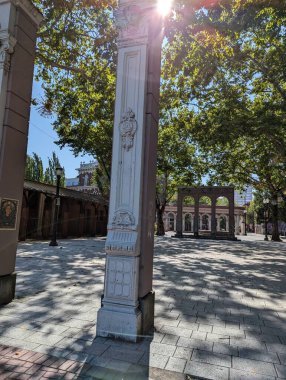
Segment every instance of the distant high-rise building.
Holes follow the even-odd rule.
[[[246,190],[240,191],[235,191],[235,195],[234,196],[236,205],[242,206],[251,202],[253,198],[253,188],[250,186],[249,186],[244,189]]]

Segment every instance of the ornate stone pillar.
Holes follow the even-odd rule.
[[[194,236],[197,237],[199,236],[199,196],[194,196],[195,205],[194,206]]]
[[[32,86],[36,33],[42,19],[41,15],[29,0],[0,0],[0,305],[8,303],[13,299],[15,290],[16,274],[14,273],[20,218],[21,203],[23,194],[24,172],[27,142],[28,127]]]
[[[154,325],[154,294],[152,290],[153,255],[155,207],[157,129],[159,114],[159,100],[162,30],[162,20],[156,10],[156,2],[149,0],[134,1],[126,0],[119,0],[119,7],[115,14],[117,25],[119,29],[117,79],[113,145],[112,172],[108,232],[106,244],[106,267],[104,296],[102,306],[98,313],[97,328],[97,336],[116,337],[131,341],[137,341],[139,335],[148,331]]]
[[[183,235],[183,219],[182,221],[183,215],[183,195],[179,187],[178,191],[177,206],[176,229],[176,236],[178,237],[182,237]]]
[[[177,231],[177,214],[174,214],[174,231]]]
[[[240,222],[240,218],[239,215],[235,215],[235,234],[238,235],[240,234],[239,227]]]
[[[229,219],[228,217],[229,225],[229,238],[231,239],[235,239],[235,222],[234,217],[235,213],[234,194],[234,188],[233,190],[232,188],[231,193],[228,199],[229,201]]]
[[[217,230],[216,213],[216,197],[212,197],[211,200],[211,236],[215,238],[217,234]]]

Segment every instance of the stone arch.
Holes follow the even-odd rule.
[[[215,238],[217,237],[218,221],[216,217],[217,213],[217,199],[224,197],[227,201],[225,206],[228,211],[228,231],[227,238],[232,240],[235,239],[234,202],[234,187],[230,186],[202,186],[197,188],[187,187],[179,187],[178,190],[177,213],[177,230],[176,237],[182,237],[183,231],[183,201],[185,197],[190,196],[194,197],[195,201],[194,210],[194,219],[193,223],[194,227],[194,236],[199,238],[199,231],[202,230],[202,218],[200,218],[200,210],[203,214],[202,206],[207,204],[207,205],[210,210],[211,219],[210,224],[211,237]]]
[[[174,231],[175,229],[175,214],[173,212],[169,212],[167,216],[167,230],[170,231]]]

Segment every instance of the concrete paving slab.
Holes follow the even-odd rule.
[[[169,374],[185,377],[210,379],[217,378],[249,379],[286,378],[285,360],[286,350],[286,289],[285,276],[286,252],[285,243],[262,242],[259,236],[248,236],[239,242],[227,242],[166,238],[156,238],[154,265],[154,287],[156,295],[155,322],[157,329],[152,339],[145,339],[136,345],[105,339],[96,338],[96,318],[103,288],[105,257],[103,239],[81,239],[61,241],[59,247],[49,247],[47,242],[29,242],[19,244],[17,262],[18,276],[16,298],[13,303],[0,308],[0,343],[56,357],[109,371],[109,375],[116,379],[116,372],[140,365],[149,371],[157,369],[162,379],[168,368],[173,370]],[[232,358],[224,362],[218,359]],[[186,368],[191,369],[187,376]],[[206,352],[202,358],[201,351]]]

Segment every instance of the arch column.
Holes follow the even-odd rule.
[[[183,235],[183,199],[184,197],[180,189],[178,189],[177,205],[177,209],[176,226],[176,236],[178,237],[182,237]]]
[[[235,218],[235,234],[238,235],[240,234],[239,230],[240,224],[240,219],[239,215],[236,215]]]
[[[0,305],[9,303],[14,297],[16,280],[15,267],[16,253],[20,220],[21,205],[23,192],[25,162],[32,87],[36,34],[39,25],[42,19],[41,15],[29,0],[0,0]]]
[[[235,239],[235,214],[234,195],[234,190],[230,193],[229,198],[229,216],[228,220],[229,226],[229,238],[231,239]]]
[[[215,238],[217,234],[217,230],[216,213],[216,197],[212,197],[211,200],[211,235],[214,239]]]
[[[174,213],[174,231],[177,231],[177,214]]]
[[[199,236],[199,196],[194,196],[194,203],[195,201],[194,210],[194,236],[197,237]]]
[[[106,263],[104,296],[101,308],[98,313],[97,326],[97,335],[104,337],[117,337],[134,342],[138,340],[140,334],[145,334],[154,325],[154,294],[152,290],[153,256],[155,205],[156,161],[157,136],[159,112],[159,99],[162,29],[162,20],[156,10],[156,3],[148,0],[135,1],[127,0],[119,0],[119,6],[115,14],[116,22],[119,30],[117,77],[113,146],[111,189],[107,240],[106,245]]]

